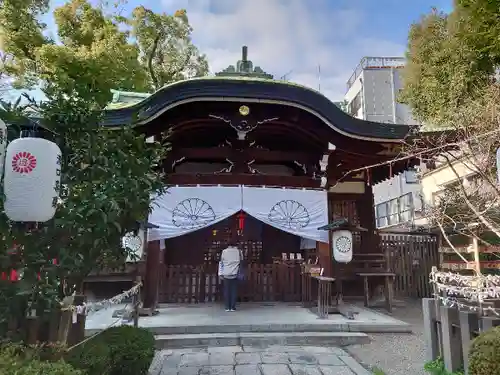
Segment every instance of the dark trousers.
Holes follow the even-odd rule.
[[[235,279],[225,279],[223,280],[224,286],[224,295],[225,309],[229,310],[233,310],[236,308],[237,294],[237,286],[238,282],[237,278],[233,278]]]

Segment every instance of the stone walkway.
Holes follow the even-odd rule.
[[[216,347],[189,349],[163,350],[158,352],[150,369],[150,375],[370,375],[371,373],[366,370],[343,349],[331,347],[296,347],[274,346],[263,348],[235,346],[237,347]]]

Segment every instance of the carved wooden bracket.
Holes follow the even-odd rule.
[[[215,115],[210,114],[209,117],[223,121],[227,123],[237,132],[238,140],[246,140],[247,134],[257,128],[257,126],[265,123],[274,121],[278,119],[278,117],[271,118],[265,119],[258,121],[257,120],[240,115],[236,115],[228,118],[223,116]]]

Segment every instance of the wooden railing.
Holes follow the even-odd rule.
[[[214,302],[222,300],[222,286],[217,274],[217,266],[166,265],[163,269],[159,293],[159,303],[195,303]],[[245,267],[245,280],[240,282],[238,293],[240,301],[250,302],[261,301],[301,302],[301,292],[300,265],[292,265],[274,264],[264,265],[252,264]]]

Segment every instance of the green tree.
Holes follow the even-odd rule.
[[[185,11],[178,11],[173,15],[157,14],[141,6],[135,9],[130,17],[125,17],[115,13],[107,14],[102,7],[96,7],[86,0],[71,0],[54,11],[55,26],[57,27],[57,42],[47,37],[47,26],[39,21],[42,15],[48,12],[48,0],[4,0],[0,5],[0,50],[4,51],[7,57],[3,65],[6,72],[17,79],[15,84],[20,87],[29,87],[36,84],[49,82],[59,90],[64,89],[68,93],[81,86],[82,82],[90,86],[94,95],[100,90],[102,96],[98,101],[101,105],[110,99],[109,89],[130,90],[145,92],[153,91],[168,83],[178,80],[207,74],[208,69],[207,60],[192,43],[190,38],[192,30]],[[92,76],[87,77],[82,74],[91,70]],[[74,68],[84,66],[80,71]]]
[[[404,87],[400,97],[401,101],[410,105],[415,116],[421,121],[434,125],[450,125],[458,109],[466,103],[469,98],[482,95],[485,89],[492,81],[495,68],[500,61],[500,44],[497,37],[500,29],[494,21],[500,14],[499,1],[479,1],[457,0],[453,11],[448,15],[435,10],[421,18],[419,22],[412,25],[408,36],[407,64],[404,70]],[[496,3],[496,8],[490,4]]]
[[[137,43],[140,50],[140,59],[142,66],[146,67],[153,88],[158,89],[168,83],[191,77],[196,77],[206,75],[208,71],[208,64],[206,59],[191,42],[190,36],[192,31],[185,10],[179,10],[173,16],[165,14],[157,14],[142,6],[134,9],[132,17],[129,22],[132,27],[132,35],[137,39]]]
[[[39,104],[29,99],[26,104],[0,102],[0,117],[10,124],[8,133],[14,138],[19,131],[18,125],[33,125],[33,120],[28,115],[34,111],[40,116],[44,134],[59,144],[63,152],[60,193],[56,216],[53,220],[40,225],[20,226],[9,222],[4,215],[0,214],[0,271],[15,269],[23,272],[22,280],[16,284],[0,280],[0,331],[11,316],[25,316],[26,310],[35,308],[41,314],[58,305],[62,298],[80,290],[82,279],[94,269],[122,265],[129,251],[120,247],[123,235],[136,227],[136,223],[147,218],[150,207],[150,194],[163,193],[165,179],[161,171],[161,164],[168,150],[163,137],[157,138],[154,143],[146,143],[145,136],[138,133],[131,123],[117,129],[108,129],[100,126],[103,110],[110,98],[110,88],[153,89],[149,73],[140,58],[141,54],[138,42],[131,42],[128,32],[122,30],[120,17],[105,16],[103,11],[82,0],[72,1],[55,11],[60,43],[55,43],[44,36],[45,26],[38,21],[41,14],[47,10],[47,2],[38,0],[4,0],[0,5],[0,31],[3,51],[8,55],[4,67],[17,84],[25,87],[40,83],[47,100]],[[182,78],[176,73],[163,81]],[[0,200],[0,212],[4,205]]]

